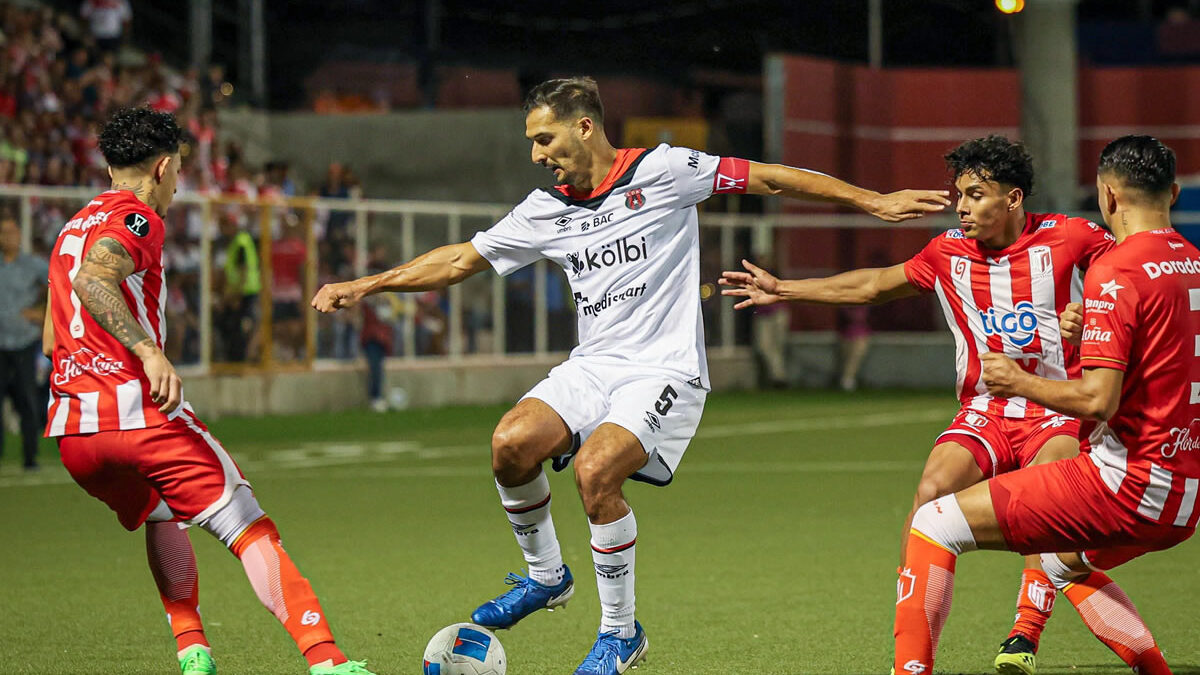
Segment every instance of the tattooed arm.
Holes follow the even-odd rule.
[[[90,247],[73,282],[73,289],[84,307],[99,326],[114,337],[143,361],[144,369],[150,384],[150,394],[153,402],[161,404],[160,411],[166,413],[173,411],[181,402],[181,382],[173,367],[135,318],[119,286],[135,270],[135,264],[129,253],[119,241],[110,237],[102,237]]]

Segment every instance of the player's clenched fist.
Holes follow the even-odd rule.
[[[996,396],[1009,397],[1015,395],[1013,387],[1019,377],[1025,374],[1012,359],[1000,353],[990,352],[980,355],[982,366],[982,378],[990,394]]]
[[[323,285],[312,300],[311,305],[320,312],[329,313],[344,308],[352,307],[362,300],[362,294],[356,287],[355,282],[341,282]]]
[[[1079,303],[1068,303],[1060,315],[1060,331],[1063,339],[1077,346],[1081,344],[1081,337],[1083,330],[1083,306]]]

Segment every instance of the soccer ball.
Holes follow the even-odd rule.
[[[424,653],[424,675],[505,675],[507,662],[505,652],[498,638],[486,628],[470,623],[457,623],[441,629],[429,642]]]

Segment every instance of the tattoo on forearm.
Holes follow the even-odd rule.
[[[101,239],[90,248],[76,276],[75,288],[82,305],[102,328],[131,350],[138,344],[151,339],[133,315],[120,289],[120,284],[133,272],[135,265],[130,255],[118,241],[107,237]]]

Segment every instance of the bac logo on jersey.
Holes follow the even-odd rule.
[[[635,211],[641,208],[645,203],[645,198],[642,189],[638,188],[638,189],[629,190],[626,194],[626,199],[625,201],[627,208]]]
[[[1028,301],[1022,301],[1016,304],[1014,311],[1001,313],[996,311],[994,306],[985,311],[979,311],[980,319],[983,325],[985,335],[999,335],[1006,336],[1014,346],[1023,347],[1031,343],[1035,337],[1038,324],[1034,305]]]
[[[1029,255],[1031,269],[1032,276],[1044,276],[1053,273],[1053,261],[1050,247],[1046,246],[1039,246],[1029,249]]]
[[[145,216],[135,213],[130,213],[124,220],[125,225],[129,231],[138,237],[145,237],[149,231],[149,221]]]

